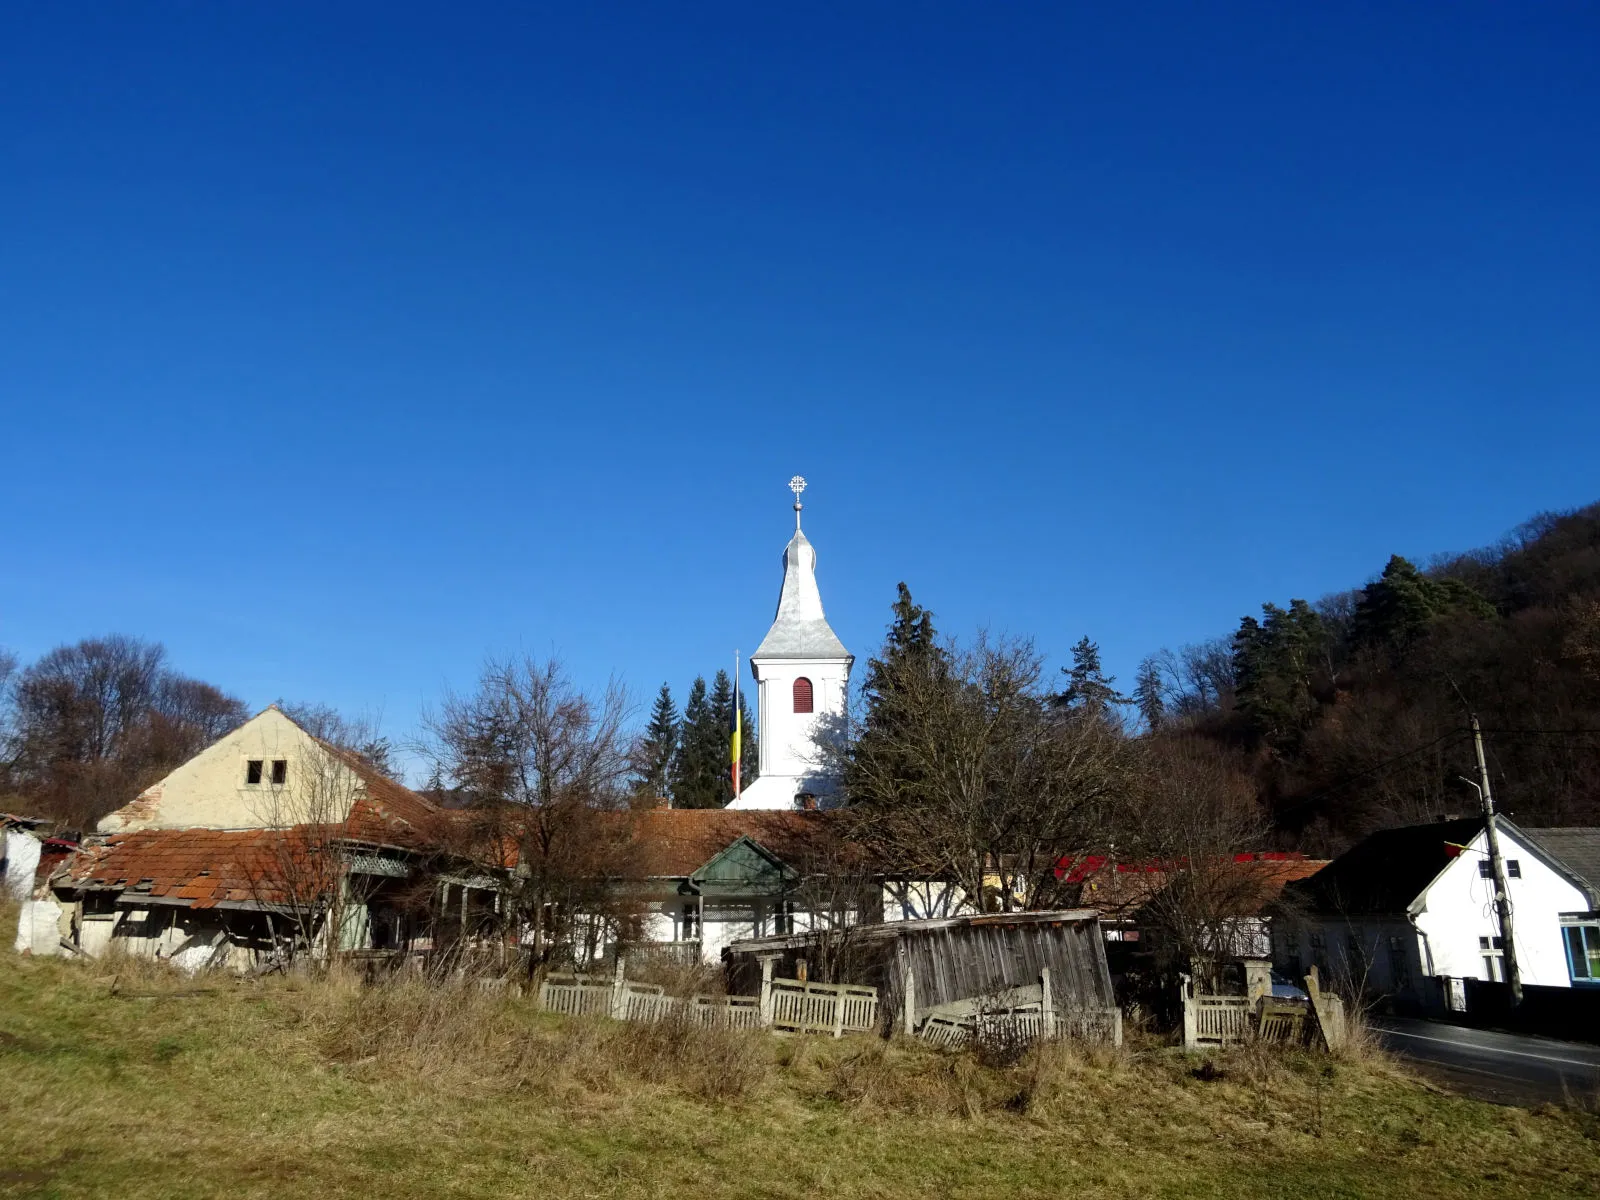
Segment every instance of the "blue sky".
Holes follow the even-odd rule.
[[[791,474],[809,478],[806,515],[830,619],[860,657],[880,640],[897,580],[905,579],[947,632],[1031,633],[1058,660],[1086,632],[1126,680],[1143,653],[1227,632],[1260,604],[1358,585],[1396,551],[1420,557],[1489,542],[1532,513],[1600,499],[1600,9],[1592,4],[849,5],[796,6],[8,5],[0,20],[0,643],[28,658],[61,641],[116,630],[162,640],[178,666],[262,705],[280,695],[381,712],[393,734],[493,652],[559,653],[585,685],[618,673],[643,698],[756,646],[776,601]]]

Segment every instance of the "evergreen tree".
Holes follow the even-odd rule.
[[[1287,610],[1270,603],[1263,605],[1263,620],[1245,616],[1234,639],[1237,708],[1254,734],[1280,749],[1295,742],[1316,714],[1316,700],[1312,690],[1313,678],[1323,659],[1328,637],[1319,615],[1303,600],[1295,599]]]
[[[715,759],[719,772],[719,784],[716,794],[715,806],[724,807],[731,800],[733,793],[731,774],[731,735],[733,711],[733,689],[730,677],[726,670],[719,669],[714,676],[710,694],[711,727],[707,734],[707,748],[713,745],[712,736],[714,732],[717,755]]]
[[[670,794],[672,766],[677,753],[680,733],[678,713],[668,684],[662,683],[644,737],[640,745],[634,766],[637,790],[651,797],[663,797]]]
[[[930,611],[916,604],[905,582],[900,582],[892,609],[893,619],[880,653],[869,660],[861,688],[865,711],[860,736],[845,772],[847,792],[853,801],[883,802],[893,798],[879,794],[882,786],[868,788],[854,764],[865,760],[881,764],[894,757],[889,749],[908,719],[903,696],[905,680],[913,673],[943,678],[948,675],[949,659],[945,650],[938,645]],[[902,797],[915,798],[920,783],[910,765],[903,763],[898,768],[876,772],[875,779],[895,778]]]
[[[1141,662],[1136,675],[1136,683],[1132,699],[1148,730],[1155,731],[1166,721],[1165,691],[1159,665],[1154,657],[1147,657]]]
[[[758,732],[755,727],[748,704],[748,693],[741,689],[739,696],[739,708],[741,716],[742,741],[741,766],[741,790],[750,786],[759,776],[759,755]]]
[[[720,806],[722,795],[718,779],[719,765],[726,757],[722,732],[717,726],[704,677],[695,678],[685,706],[680,729],[679,744],[672,771],[672,797],[675,808],[707,808]]]
[[[1062,673],[1068,676],[1068,687],[1055,699],[1058,706],[1095,719],[1109,721],[1113,719],[1115,706],[1128,704],[1130,700],[1115,690],[1115,677],[1106,677],[1102,668],[1098,644],[1085,635],[1072,649],[1072,667],[1062,669]]]
[[[1457,615],[1491,618],[1496,615],[1494,608],[1466,583],[1454,578],[1436,579],[1426,576],[1405,558],[1397,555],[1391,557],[1380,578],[1362,589],[1355,613],[1355,636],[1358,641],[1386,646],[1401,654],[1413,645],[1433,622],[1443,617]]]

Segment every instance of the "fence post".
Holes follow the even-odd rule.
[[[842,985],[836,985],[836,989],[833,994],[835,1009],[833,1027],[833,1038],[841,1038],[844,1030],[844,1023],[846,996]]]
[[[903,969],[903,1013],[904,1033],[909,1037],[915,1034],[916,1000],[916,985],[915,974],[908,962]]]
[[[759,1007],[760,1023],[764,1026],[771,1026],[773,1018],[772,983],[774,968],[774,958],[770,956],[761,956],[762,975]]]
[[[610,1014],[613,1019],[621,1020],[626,1017],[625,964],[624,956],[619,950],[616,954],[610,1008]]]
[[[1045,1040],[1055,1037],[1055,1018],[1050,970],[1047,966],[1041,969],[1041,1035]]]
[[[1180,993],[1183,1011],[1183,1036],[1185,1049],[1190,1049],[1196,1046],[1198,1038],[1196,1006],[1192,994],[1192,980],[1188,974],[1181,974],[1180,979]]]

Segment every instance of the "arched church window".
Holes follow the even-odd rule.
[[[798,714],[805,713],[812,713],[814,709],[813,686],[810,679],[803,677],[795,679],[793,686],[793,711]]]

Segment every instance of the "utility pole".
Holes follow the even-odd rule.
[[[1522,984],[1515,951],[1513,932],[1513,919],[1504,860],[1500,850],[1496,816],[1485,758],[1481,729],[1477,715],[1473,713],[1471,718],[1479,780],[1478,789],[1486,823],[1486,840],[1495,889],[1495,906],[1500,925],[1507,982],[1510,988],[1512,1007],[1520,1006],[1523,996]]]

